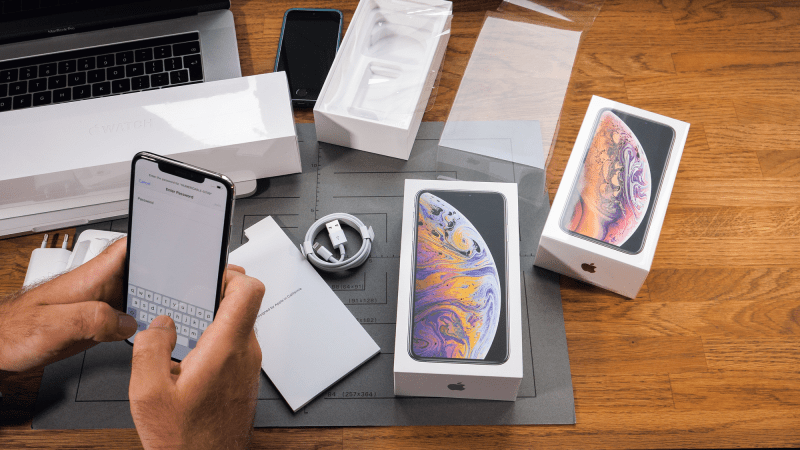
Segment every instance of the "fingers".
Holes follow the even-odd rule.
[[[225,290],[225,286],[227,286],[228,280],[229,278],[228,273],[232,271],[242,273],[240,274],[245,274],[245,270],[243,267],[236,265],[232,264],[228,264],[227,268],[223,282],[223,291]]]
[[[172,381],[173,362],[170,358],[176,344],[177,337],[173,320],[169,317],[162,315],[153,320],[148,329],[139,333],[135,339],[133,350],[130,392],[131,398],[137,398],[140,393],[150,392],[153,387]]]
[[[248,349],[250,358],[251,358],[257,370],[260,370],[263,355],[258,341],[255,332],[253,331],[250,336]]]
[[[238,379],[252,381],[253,389],[252,397],[256,398],[260,370],[261,352],[253,328],[265,289],[261,282],[234,270],[228,270],[227,275],[227,284],[218,310],[213,321],[203,334],[197,345],[182,362],[180,379],[177,385],[189,391],[200,391],[207,390],[209,381],[222,376],[229,377],[228,372],[236,373]]]
[[[229,270],[227,274],[227,282],[223,298],[209,330],[220,338],[230,337],[237,342],[244,342],[249,336],[252,331],[265,290],[264,286],[259,280],[247,276],[237,271]]]
[[[240,266],[232,264],[228,264],[227,268],[228,270],[232,270],[238,272],[239,272],[242,274],[246,274],[246,272],[244,268]]]
[[[120,269],[124,268],[124,262],[127,250],[127,237],[123,237],[115,240],[98,255],[85,264],[89,264],[93,261],[98,261],[98,263],[105,265],[110,265],[115,267],[121,262]]]
[[[73,304],[36,306],[34,310],[22,314],[20,318],[25,325],[22,329],[22,338],[25,343],[21,348],[29,367],[36,367],[42,364],[47,364],[68,357],[87,349],[100,342],[116,341],[128,338],[136,332],[137,324],[134,318],[120,312],[103,302],[86,302]]]
[[[122,309],[123,291],[122,283],[126,251],[127,239],[123,238],[115,242],[93,259],[72,271],[62,275],[34,289],[30,293],[34,295],[39,304],[63,304],[84,302],[88,300],[97,301],[104,301]]]
[[[197,392],[208,390],[211,380],[223,378],[227,380],[234,376],[240,383],[251,383],[251,388],[248,396],[254,399],[258,397],[259,379],[261,369],[262,353],[254,331],[252,327],[243,340],[234,342],[227,336],[218,337],[228,331],[218,327],[214,330],[210,327],[203,335],[195,348],[183,361],[179,369],[180,378],[177,382],[178,387],[188,391]]]
[[[106,342],[122,340],[132,336],[137,328],[137,322],[133,317],[116,310],[106,303],[95,301],[86,302],[63,305],[48,305],[43,308],[46,321],[55,325],[46,337],[54,342],[78,342],[83,341]]]

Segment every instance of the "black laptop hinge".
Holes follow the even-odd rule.
[[[4,44],[16,42],[98,30],[159,21],[194,15],[204,12],[230,8],[230,0],[184,7],[176,9],[146,12],[133,3],[116,7],[110,12],[106,10],[93,10],[27,19],[0,24],[0,44]]]

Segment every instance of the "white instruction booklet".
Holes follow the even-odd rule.
[[[267,217],[244,231],[249,241],[229,254],[229,263],[244,267],[247,274],[263,282],[266,289],[255,325],[256,335],[262,351],[262,368],[289,405],[295,412],[378,353],[379,347],[273,219]]]

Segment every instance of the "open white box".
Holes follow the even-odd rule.
[[[447,397],[515,401],[523,375],[519,230],[517,185],[513,183],[489,183],[458,181],[406,180],[404,195],[394,363],[394,395],[406,396]],[[503,240],[498,228],[505,226],[505,268],[495,273],[505,273],[505,290],[505,314],[493,335],[486,359],[478,360],[430,358],[412,356],[412,312],[415,293],[415,264],[417,217],[417,197],[425,191],[444,191],[460,194],[500,194],[499,198],[504,199],[505,218],[498,214],[488,220],[497,224],[489,227],[486,217],[469,216],[462,211],[457,211],[447,220],[468,226],[454,231],[454,235],[472,239],[474,229],[486,248],[491,249],[493,245],[485,233],[494,233],[493,263],[497,263],[502,251],[496,251]],[[485,321],[487,316],[477,316],[474,301],[459,309],[469,315],[467,322]],[[506,355],[493,361],[487,359],[496,350],[494,346],[505,337],[505,347],[498,353]],[[460,273],[444,282],[452,285],[460,280],[471,284],[469,274]],[[436,310],[453,303],[457,297],[442,298],[437,295]],[[459,220],[458,215],[465,216],[469,224]],[[505,322],[505,336],[498,335]],[[453,325],[454,330],[460,326],[466,331],[466,325]],[[434,273],[419,283],[426,283]],[[484,274],[481,284],[486,287]],[[447,277],[445,268],[441,278]],[[470,266],[468,270],[475,270],[476,266]],[[464,289],[455,291],[463,295]],[[501,317],[504,310],[501,306]]]
[[[339,51],[328,74],[314,109],[317,139],[321,141],[407,160],[413,144],[447,46],[452,15],[452,2],[437,0],[362,0],[357,7]]]
[[[563,175],[544,228],[534,264],[541,267],[587,282],[634,299],[646,278],[650,269],[690,125],[680,121],[599,97],[593,96]],[[643,167],[647,168],[645,183],[640,183],[635,172],[627,168],[634,165],[634,158],[607,158],[606,165],[598,164],[592,176],[607,174],[608,165],[618,164],[625,167],[621,175],[604,178],[603,187],[632,192],[629,188],[649,192],[646,212],[638,222],[625,218],[637,215],[623,205],[633,204],[615,193],[615,198],[607,197],[605,201],[619,202],[624,207],[601,210],[605,215],[601,221],[595,221],[595,229],[612,230],[620,236],[624,236],[626,232],[619,232],[621,220],[636,223],[636,227],[625,225],[633,233],[617,239],[616,244],[606,242],[570,230],[574,227],[577,194],[579,187],[579,175],[586,177],[583,167],[596,132],[606,111],[616,115],[628,117],[623,133],[631,132],[633,148],[643,149],[645,155]],[[647,136],[643,132],[638,136],[633,130],[632,120],[643,130],[641,123],[648,124],[650,130],[673,130],[671,149],[666,144],[668,138]],[[584,190],[593,183],[580,184],[580,211],[589,211],[593,202],[584,200]],[[586,198],[605,198],[596,187],[595,194],[587,193]],[[610,219],[614,215],[608,211],[619,211],[621,218]],[[664,143],[657,146],[646,146],[647,141]],[[635,248],[625,248],[629,241],[635,244]],[[603,231],[609,236],[610,231]]]

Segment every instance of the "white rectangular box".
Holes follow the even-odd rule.
[[[690,125],[680,121],[599,97],[593,96],[563,175],[540,240],[535,265],[587,282],[631,298],[635,298],[650,269]]]
[[[523,375],[518,206],[517,185],[513,183],[487,183],[455,181],[405,180],[394,364],[394,393],[401,396],[447,397],[514,401]]]
[[[407,160],[411,150],[449,40],[452,15],[452,2],[439,0],[361,0],[355,12],[314,108],[316,132],[319,141]]]
[[[6,112],[0,118],[0,160],[0,220],[27,215],[128,200],[131,158],[138,152],[145,150],[225,174],[236,183],[302,171],[300,157],[286,77],[284,73],[273,73],[177,87]]]

